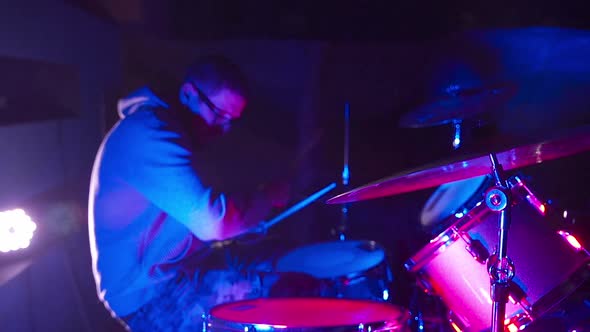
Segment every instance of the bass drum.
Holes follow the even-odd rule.
[[[289,272],[305,273],[317,279],[322,285],[319,297],[335,297],[355,299],[364,299],[378,301],[385,301],[389,300],[391,284],[393,280],[392,273],[385,250],[374,241],[334,241],[314,244],[298,248],[279,258],[276,263],[275,270],[280,273]]]

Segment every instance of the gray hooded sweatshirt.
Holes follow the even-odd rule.
[[[92,173],[89,196],[89,230],[93,268],[99,297],[115,316],[124,316],[132,313],[153,298],[155,286],[172,278],[176,274],[165,267],[181,260],[204,245],[195,234],[213,234],[215,228],[231,219],[262,218],[271,209],[257,199],[257,203],[249,204],[249,212],[240,209],[224,194],[214,194],[211,188],[204,185],[196,170],[194,148],[185,127],[173,115],[167,104],[146,87],[119,101],[118,110],[121,118],[104,139],[98,151]]]

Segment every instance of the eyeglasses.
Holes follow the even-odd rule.
[[[219,108],[210,100],[208,96],[193,83],[191,82],[192,87],[196,90],[199,97],[216,116],[228,121],[234,120],[233,116],[229,113]]]

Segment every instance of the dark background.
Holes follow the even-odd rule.
[[[69,65],[62,77],[78,72],[80,89],[57,89],[65,107],[48,115],[46,98],[30,98],[38,104],[12,109],[0,129],[4,153],[0,207],[24,206],[34,213],[39,223],[39,239],[28,252],[1,257],[5,282],[1,285],[0,324],[8,331],[117,331],[117,327],[97,299],[90,264],[86,219],[87,189],[92,160],[102,136],[116,122],[116,99],[145,83],[173,88],[186,64],[199,53],[223,53],[242,66],[250,78],[253,96],[245,117],[231,135],[214,147],[218,152],[233,151],[233,157],[218,161],[229,190],[245,190],[272,175],[281,176],[301,153],[295,180],[293,203],[332,182],[340,184],[344,149],[344,104],[350,103],[350,152],[351,186],[338,189],[278,224],[269,235],[290,248],[334,238],[332,231],[340,222],[340,207],[322,204],[329,196],[381,178],[435,162],[537,142],[589,123],[590,88],[590,17],[583,1],[451,2],[336,1],[332,2],[151,1],[48,1],[3,2],[6,43],[2,49],[5,56]],[[395,277],[393,302],[406,307],[409,302],[412,280],[402,265],[434,236],[420,224],[419,213],[435,188],[350,205],[348,238],[375,240],[389,253]],[[480,89],[498,82],[507,82],[519,88],[513,99],[486,112],[484,128],[467,122],[463,149],[454,152],[451,147],[452,129],[447,125],[425,128],[403,128],[398,124],[402,115],[441,98],[443,90],[451,84]],[[539,195],[577,215],[588,216],[590,203],[588,192],[590,157],[585,153],[512,171],[525,175]],[[585,240],[589,220],[579,216],[575,231]],[[30,83],[40,87],[58,84],[47,77]],[[79,100],[79,112],[71,113],[71,100]],[[8,77],[24,76],[16,69]],[[15,91],[27,91],[25,82]]]

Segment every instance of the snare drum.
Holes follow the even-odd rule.
[[[288,298],[263,299],[246,300],[223,304],[213,308],[207,318],[207,331],[216,332],[226,332],[281,331],[285,332],[296,331],[300,332],[327,331],[357,332],[368,331],[407,331],[409,315],[406,310],[390,304],[374,301],[327,298]]]
[[[590,256],[569,233],[558,231],[545,214],[545,206],[517,176],[509,179],[513,199],[507,251],[515,266],[515,276],[511,283],[510,300],[506,307],[507,325],[510,331],[522,329],[555,306],[568,296],[589,277]],[[463,216],[459,217],[451,216],[452,220],[451,226],[432,240],[405,264],[406,268],[417,275],[418,280],[428,292],[440,296],[450,311],[450,319],[457,329],[471,331],[481,331],[491,328],[492,301],[490,297],[490,279],[486,267],[486,261],[496,248],[498,241],[498,223],[499,213],[490,211],[483,200]]]
[[[327,297],[338,297],[356,299],[366,299],[378,301],[385,301],[389,299],[392,274],[385,251],[374,241],[337,241],[314,244],[295,249],[279,259],[276,264],[276,272],[298,272],[308,274],[320,280],[323,285],[320,296]]]

